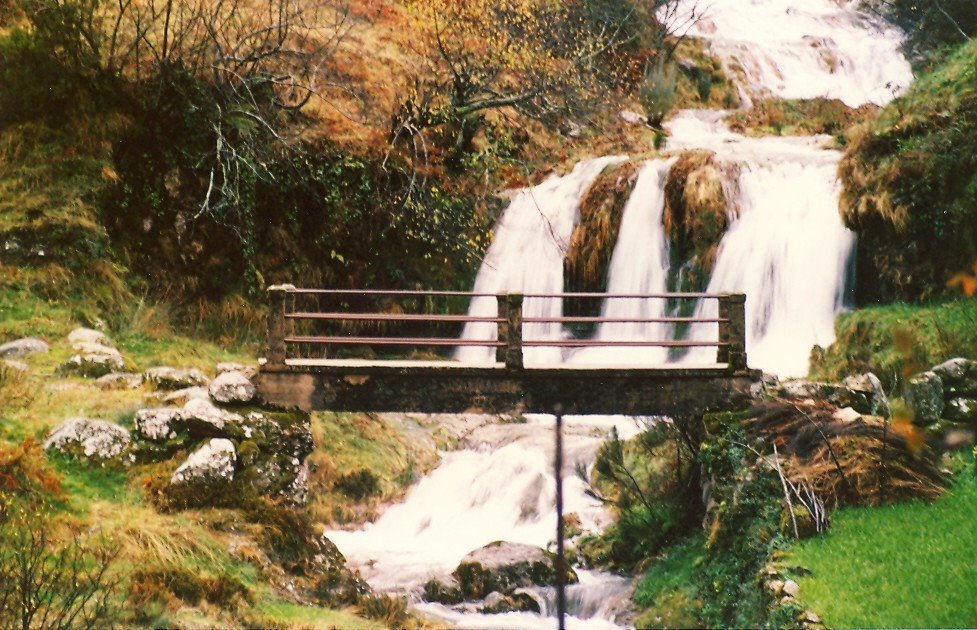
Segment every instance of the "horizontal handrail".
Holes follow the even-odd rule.
[[[288,288],[287,293],[299,295],[356,296],[424,297],[497,297],[508,293],[503,291],[499,293],[455,291],[425,290],[379,290],[357,289],[320,289]],[[590,298],[613,299],[718,299],[723,297],[727,294],[698,292],[650,293],[621,293],[579,292],[560,292],[556,293],[523,293],[523,298]]]
[[[476,347],[495,348],[496,362],[502,362],[510,369],[523,369],[524,349],[549,347],[568,349],[609,347],[630,348],[652,347],[667,348],[713,347],[717,349],[717,363],[729,365],[732,370],[745,369],[746,362],[745,296],[741,294],[693,292],[659,293],[605,293],[583,292],[543,293],[494,293],[471,291],[380,290],[358,289],[303,289],[288,285],[269,287],[269,364],[282,365],[288,356],[287,348],[302,345],[443,347],[447,348]],[[659,316],[541,315],[524,317],[526,299],[574,299],[718,299],[718,315],[707,317],[683,316]],[[494,298],[497,303],[497,313],[484,315],[444,313],[342,311],[340,306],[329,310],[306,307],[298,310],[291,295],[347,297],[433,297]],[[528,324],[552,324],[561,325],[584,324],[718,324],[718,339],[681,339],[523,338]],[[343,335],[327,330],[295,330],[295,322],[380,324],[390,322],[429,324],[491,324],[496,333],[493,339],[476,339],[452,337],[417,337],[406,331],[398,336],[384,336],[390,332],[383,328],[368,337],[357,331],[352,335]]]
[[[522,345],[526,347],[558,347],[575,348],[598,347],[653,347],[676,348],[701,347],[724,347],[730,345],[725,342],[700,340],[609,340],[583,339],[571,339],[567,340],[523,340]]]
[[[286,319],[305,320],[348,321],[390,321],[413,322],[443,322],[466,323],[501,323],[504,319],[496,317],[483,316],[423,314],[391,313],[330,313],[296,312],[286,314]]]
[[[380,337],[319,336],[294,336],[283,339],[286,344],[335,345],[366,345],[389,346],[465,346],[488,347],[504,347],[505,343],[494,340],[475,340],[471,339],[414,337],[408,338]]]

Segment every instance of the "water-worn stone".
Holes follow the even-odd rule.
[[[230,371],[219,374],[210,384],[209,391],[211,397],[218,402],[228,404],[244,404],[254,400],[256,389],[253,383],[240,371]]]
[[[871,408],[868,412],[869,414],[888,418],[891,414],[889,402],[888,398],[884,391],[881,381],[875,374],[870,372],[859,375],[850,376],[844,379],[843,386],[855,392],[861,392],[867,395],[871,398]]]
[[[143,376],[137,373],[119,372],[111,372],[98,378],[95,383],[101,390],[120,390],[137,389],[143,384]]]
[[[186,461],[173,473],[169,482],[173,485],[206,485],[210,486],[227,484],[233,480],[236,462],[236,453],[234,445],[230,440],[222,438],[215,438],[210,440],[190,455]]]
[[[208,399],[202,398],[190,398],[182,408],[181,417],[191,434],[202,436],[211,436],[218,437],[227,435],[225,428],[228,422],[243,420],[240,415],[220,409]]]
[[[520,592],[515,592],[510,595],[505,595],[496,591],[494,591],[485,598],[482,606],[479,611],[486,614],[498,614],[512,612],[530,612],[539,613],[541,610],[538,602],[528,594],[520,589]]]
[[[29,355],[47,353],[49,350],[49,345],[42,340],[34,338],[22,338],[0,345],[0,358],[21,358]]]
[[[209,379],[197,368],[177,368],[162,366],[147,369],[144,373],[145,381],[149,383],[156,389],[169,390],[178,390],[192,387],[208,385]]]
[[[464,599],[459,582],[453,576],[447,575],[441,575],[430,578],[424,585],[423,590],[423,601],[452,605],[462,602]]]
[[[81,327],[75,329],[70,332],[67,338],[69,344],[79,350],[78,346],[85,344],[94,345],[99,345],[109,347],[114,347],[114,344],[107,335],[100,331],[88,328]]]
[[[135,415],[134,422],[137,434],[144,439],[157,442],[163,442],[176,438],[182,422],[182,410],[173,408],[151,408],[138,410]]]
[[[924,372],[909,379],[905,398],[907,403],[913,411],[913,422],[919,426],[928,426],[938,421],[942,414],[944,407],[944,391],[942,382],[939,376],[933,372]]]
[[[947,397],[977,397],[977,361],[963,358],[954,358],[932,368],[932,372],[939,376],[944,386],[944,392]]]
[[[127,463],[132,443],[129,432],[119,425],[102,420],[77,417],[68,419],[54,429],[44,443],[44,448],[56,450],[78,458],[84,457],[101,464],[112,462],[119,463]]]
[[[510,595],[516,588],[534,586],[551,586],[556,584],[556,555],[535,546],[502,541],[496,541],[472,552],[464,557],[452,575],[458,580],[463,596],[467,599],[482,599],[494,590]],[[565,575],[567,584],[578,582],[577,574],[568,567]]]
[[[61,367],[62,371],[69,372],[74,372],[86,377],[97,378],[114,371],[124,370],[125,362],[120,352],[112,346],[86,342],[80,342],[72,346],[79,352],[72,356]]]

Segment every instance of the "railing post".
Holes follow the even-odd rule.
[[[508,307],[507,294],[497,294],[497,317],[501,320],[497,325],[497,338],[499,343],[505,345],[500,345],[496,347],[496,363],[505,363],[509,336]]]
[[[504,357],[504,363],[508,369],[522,369],[524,365],[523,358],[522,338],[523,312],[523,294],[504,294],[505,307],[501,310],[506,314],[499,316],[504,317],[505,339],[506,346],[502,348],[505,352]],[[500,326],[500,335],[503,330]]]
[[[286,324],[286,300],[288,295],[295,290],[295,286],[288,284],[276,285],[268,287],[269,312],[268,317],[268,350],[266,359],[269,365],[284,365],[286,356],[285,336]]]
[[[734,293],[736,294],[725,294],[719,297],[719,318],[727,321],[719,322],[719,342],[726,345],[720,345],[717,352],[717,363],[727,363],[733,371],[747,369],[746,338],[746,325],[745,302],[746,298],[744,294]]]

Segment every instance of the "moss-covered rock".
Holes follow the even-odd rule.
[[[461,591],[466,599],[481,599],[496,591],[504,594],[510,594],[520,587],[556,585],[557,577],[556,555],[535,546],[501,541],[496,541],[470,553],[463,558],[453,574],[459,583]],[[564,576],[567,584],[578,582],[577,574],[567,566]]]
[[[703,150],[683,152],[671,169],[665,187],[664,225],[671,246],[672,268],[678,272],[670,283],[678,290],[702,289],[707,284],[716,260],[719,244],[728,227],[728,218],[731,200],[727,198],[727,187],[738,180],[735,166],[719,162],[714,152]]]

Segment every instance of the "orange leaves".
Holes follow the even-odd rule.
[[[972,297],[977,293],[977,260],[975,262],[971,273],[959,273],[953,276],[947,283],[949,287],[959,287],[965,296]]]

